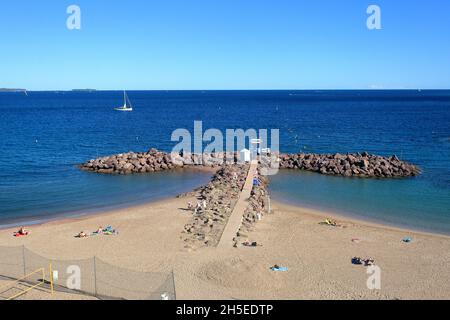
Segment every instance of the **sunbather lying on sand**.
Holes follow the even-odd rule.
[[[374,264],[374,259],[369,257],[370,258],[361,259],[363,258],[357,257],[353,257],[352,260],[352,264],[356,264],[359,265],[364,264],[364,266],[369,266]]]
[[[253,247],[259,246],[263,246],[259,244],[255,241],[252,242],[248,240],[247,240],[241,244],[244,246]]]
[[[342,225],[338,224],[336,220],[326,219],[326,220],[319,223],[319,224],[332,226],[339,227]]]
[[[88,233],[87,235],[84,231],[82,231],[75,237],[81,238],[88,237]]]
[[[270,268],[273,271],[288,271],[288,268],[286,267],[280,266],[276,264],[274,266]]]

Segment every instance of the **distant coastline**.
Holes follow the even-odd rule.
[[[0,92],[27,92],[27,89],[13,88],[0,88]]]
[[[97,91],[96,89],[92,89],[86,88],[88,89],[73,89],[70,91],[75,92],[93,92]]]

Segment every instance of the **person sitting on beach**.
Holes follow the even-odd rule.
[[[104,233],[103,232],[103,228],[104,227],[100,226],[99,227],[95,233],[100,234]]]
[[[17,233],[21,235],[28,235],[30,232],[27,230],[22,226],[23,227],[20,227]]]
[[[206,209],[207,204],[206,200],[203,200],[202,203],[204,209]]]
[[[192,201],[191,203],[189,200],[188,204],[188,208],[190,211],[193,207]]]
[[[363,260],[365,266],[369,266],[374,265],[374,259],[370,257]]]

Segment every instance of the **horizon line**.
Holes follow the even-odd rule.
[[[450,87],[448,88],[425,88],[427,89],[419,88],[367,88],[323,89],[318,88],[314,89],[289,89],[291,88],[283,89],[105,89],[85,88],[63,89],[37,89],[37,90],[22,88],[0,88],[0,92],[10,92],[10,93],[23,91],[32,92],[70,92],[109,91],[450,91]]]

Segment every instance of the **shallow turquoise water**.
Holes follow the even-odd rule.
[[[355,218],[423,231],[429,231],[450,234],[450,198],[447,190],[443,189],[438,191],[426,180],[418,178],[396,179],[377,179],[349,178],[323,175],[316,173],[297,170],[280,170],[278,174],[270,177],[270,190],[273,198],[290,204],[333,212]]]
[[[11,207],[8,211],[1,212],[0,226],[4,227],[24,222],[28,224],[38,223],[60,217],[80,216],[106,210],[174,197],[182,193],[190,191],[210,181],[211,175],[210,173],[190,169],[137,175],[107,175],[81,171],[74,167],[67,168],[76,171],[70,185],[49,184],[45,181],[34,181],[34,192],[28,194],[25,187],[22,191],[17,187],[1,195],[2,199],[7,199]]]

